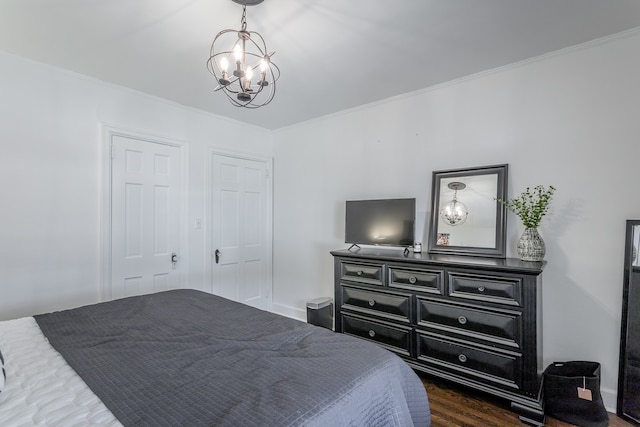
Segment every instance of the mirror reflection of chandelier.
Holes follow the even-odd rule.
[[[454,190],[454,194],[453,199],[440,210],[440,216],[448,225],[455,226],[463,224],[466,220],[469,213],[467,207],[461,202],[457,200],[457,191],[466,188],[466,184],[459,182],[452,182],[448,184],[448,188]]]
[[[210,73],[214,75],[218,84],[214,91],[222,91],[234,106],[249,108],[258,108],[271,102],[275,94],[275,84],[280,75],[280,69],[270,60],[275,52],[268,52],[263,38],[259,33],[252,31],[247,31],[246,14],[246,6],[256,5],[264,0],[232,0],[236,3],[242,4],[243,10],[240,30],[227,29],[219,32],[215,38],[211,46],[210,56],[207,62],[207,67]]]

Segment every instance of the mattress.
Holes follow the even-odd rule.
[[[8,383],[0,396],[0,425],[147,425],[152,426],[199,425],[323,426],[327,425],[428,426],[430,421],[428,400],[420,379],[400,358],[372,343],[253,308],[209,294],[190,290],[177,290],[114,301],[0,323],[0,349],[5,359]]]
[[[0,322],[0,348],[4,357],[8,377],[5,388],[0,394],[0,426],[22,427],[33,426],[50,426],[85,427],[89,425],[96,426],[121,426],[121,424],[66,362],[58,352],[54,350],[40,330],[34,318],[26,317],[18,319]]]

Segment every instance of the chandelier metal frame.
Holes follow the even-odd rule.
[[[240,30],[226,29],[219,32],[212,42],[207,67],[209,72],[214,75],[219,85],[213,91],[222,91],[234,106],[249,108],[258,108],[268,104],[273,100],[276,89],[276,82],[280,76],[280,70],[271,59],[275,51],[268,52],[264,38],[256,31],[247,31],[246,12],[246,6],[260,3],[262,0],[242,1],[243,9]],[[217,47],[224,44],[231,49],[221,50]],[[233,66],[235,63],[235,69],[228,71],[229,66]],[[257,80],[253,78],[254,73],[258,75]],[[237,3],[241,1],[232,0]]]
[[[457,191],[466,188],[466,184],[459,182],[452,182],[448,184],[448,188],[454,190],[453,199],[440,210],[439,215],[445,220],[448,225],[453,226],[463,225],[467,218],[469,213],[465,204],[457,200]]]

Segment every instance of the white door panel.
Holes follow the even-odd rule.
[[[174,265],[171,254],[180,254],[181,182],[181,152],[179,147],[116,135],[112,136],[112,154],[111,247],[112,251],[111,298],[117,298],[171,289],[179,286],[179,262]]]
[[[266,162],[212,154],[212,197],[211,216],[212,228],[211,245],[213,254],[212,261],[212,281],[211,288],[213,293],[263,309],[270,308],[271,287],[270,270],[270,217],[267,213],[269,190],[268,168]],[[216,261],[215,253],[216,249],[220,255]]]

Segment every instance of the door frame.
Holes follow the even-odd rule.
[[[266,307],[268,311],[272,311],[273,301],[273,157],[224,150],[210,146],[207,152],[206,169],[206,174],[207,180],[205,188],[206,194],[206,226],[205,259],[208,264],[206,274],[208,286],[211,286],[213,278],[213,267],[214,249],[212,243],[213,238],[212,234],[213,228],[212,196],[213,186],[212,184],[214,171],[212,157],[215,155],[239,159],[255,161],[265,164],[268,172],[266,188],[266,215],[265,222],[266,230],[267,264],[267,277],[268,293]]]
[[[181,179],[180,214],[179,219],[180,229],[179,254],[182,267],[179,271],[178,281],[181,286],[188,282],[188,230],[186,218],[188,218],[187,201],[188,177],[187,164],[188,146],[186,142],[177,138],[167,137],[149,132],[129,129],[124,127],[101,122],[102,152],[102,187],[100,227],[101,231],[100,247],[101,251],[99,302],[111,300],[112,262],[112,181],[112,137],[117,136],[153,143],[172,146],[180,149],[181,161]]]

